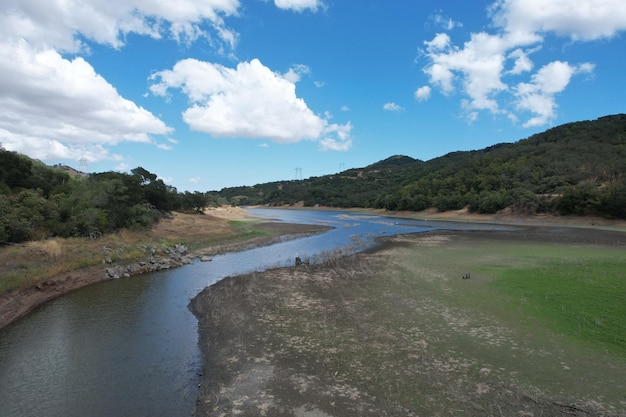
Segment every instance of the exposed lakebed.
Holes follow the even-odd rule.
[[[334,227],[330,231],[304,238],[287,240],[268,246],[216,256],[209,262],[197,262],[183,267],[131,278],[108,281],[79,290],[45,304],[27,316],[0,331],[0,416],[104,416],[119,415],[148,416],[181,416],[193,414],[198,393],[198,374],[202,366],[198,344],[197,321],[188,308],[189,301],[204,288],[226,277],[293,264],[295,257],[313,259],[338,249],[357,251],[373,246],[376,237],[441,229],[460,230],[490,230],[510,227],[475,224],[431,222],[374,216],[335,211],[251,209],[252,216],[293,223],[316,224]]]

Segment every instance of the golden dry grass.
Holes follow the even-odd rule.
[[[86,267],[101,264],[108,257],[117,262],[130,262],[145,255],[146,248],[163,244],[170,245],[181,243],[193,248],[197,248],[210,244],[218,244],[222,241],[232,239],[241,232],[232,225],[232,220],[238,216],[245,217],[245,211],[234,209],[229,210],[213,211],[206,215],[195,215],[174,213],[171,218],[163,219],[150,230],[142,231],[123,230],[113,234],[106,235],[99,239],[79,238],[58,238],[29,242],[25,244],[0,247],[0,293],[6,291],[50,279],[59,274]]]

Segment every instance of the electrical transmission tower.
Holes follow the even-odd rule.
[[[81,158],[79,161],[79,168],[82,172],[86,172],[88,168],[88,160],[85,158]]]
[[[302,180],[302,168],[300,167],[296,167],[295,170],[295,180]]]

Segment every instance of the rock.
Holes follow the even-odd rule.
[[[115,268],[107,268],[105,271],[109,277],[115,279],[119,279],[120,277]]]
[[[208,262],[212,261],[212,258],[207,255],[203,256],[202,256],[200,260],[202,261],[200,262]]]

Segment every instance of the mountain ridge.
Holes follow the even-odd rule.
[[[394,155],[361,168],[354,168],[335,174],[293,181],[279,181],[251,186],[225,188],[214,194],[233,204],[291,205],[301,203],[305,206],[356,207],[419,211],[431,207],[443,211],[467,207],[472,212],[493,213],[506,208],[525,214],[547,212],[582,215],[591,214],[609,217],[626,218],[626,198],[624,180],[626,169],[626,114],[616,114],[591,120],[566,123],[512,143],[500,143],[478,150],[453,152],[425,161],[402,155]]]

